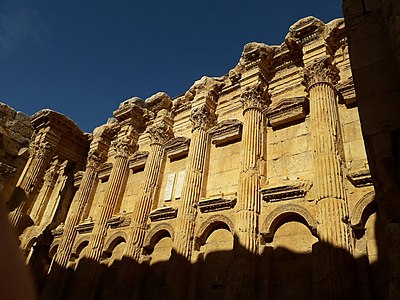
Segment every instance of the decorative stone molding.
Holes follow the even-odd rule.
[[[227,226],[232,234],[234,234],[234,224],[231,219],[223,215],[219,214],[218,215],[214,215],[205,220],[199,227],[197,230],[195,237],[197,250],[199,250],[200,246],[205,244],[205,242],[209,235],[215,227],[219,224],[223,224]]]
[[[157,241],[160,233],[164,231],[168,232],[173,242],[174,238],[174,229],[170,224],[162,223],[158,224],[149,230],[147,233],[143,244],[145,248],[149,248],[154,247],[154,245]]]
[[[353,77],[350,77],[349,79],[343,82],[336,85],[336,89],[341,97],[341,99],[345,104],[347,106],[351,106],[357,103],[353,79]]]
[[[287,182],[269,187],[264,188],[260,190],[263,200],[267,202],[273,202],[289,200],[299,198],[303,198],[310,189],[312,185],[312,183],[308,181],[304,180],[295,181]]]
[[[65,225],[66,224],[62,223],[58,225],[55,229],[51,230],[52,235],[55,237],[61,236],[63,234]]]
[[[114,111],[114,115],[117,120],[122,124],[131,123],[136,127],[134,128],[140,128],[140,126],[143,126],[142,122],[146,114],[145,103],[143,100],[138,97],[133,97],[133,98],[126,100],[120,104],[118,109]]]
[[[324,82],[329,83],[334,85],[338,82],[339,78],[339,71],[335,65],[331,64],[332,58],[325,56],[327,57],[323,57],[315,59],[307,66],[304,69],[304,83],[308,89],[315,84],[320,82]]]
[[[221,194],[221,196],[210,198],[205,199],[201,199],[198,204],[199,210],[203,213],[217,211],[229,209],[234,207],[236,203],[237,199],[237,195],[227,196],[222,196]]]
[[[83,223],[77,225],[75,228],[80,234],[92,232],[94,226],[94,222],[91,218],[87,218]]]
[[[293,204],[286,204],[277,208],[268,214],[262,226],[261,230],[261,234],[268,240],[272,239],[275,232],[277,228],[276,227],[282,220],[284,218],[290,215],[298,215],[304,219],[307,225],[311,231],[314,235],[316,234],[317,224],[311,213],[305,208],[299,205]]]
[[[163,220],[176,218],[178,210],[177,208],[169,207],[160,207],[150,212],[149,217],[152,222],[155,222]]]
[[[113,146],[116,152],[115,157],[122,157],[127,158],[131,155],[132,155],[135,150],[134,144],[135,146],[136,142],[136,141],[126,136],[122,137],[121,137],[116,140],[112,142],[112,146]]]
[[[245,87],[241,94],[241,100],[243,107],[244,111],[245,110],[252,108],[260,109],[261,110],[265,108],[270,102],[269,96],[268,93],[268,86],[263,82],[265,81],[259,81],[258,83],[252,86],[249,86]]]
[[[113,165],[112,163],[104,163],[98,170],[98,178],[103,182],[107,180],[108,180],[109,176],[110,176]]]
[[[192,109],[190,120],[192,122],[193,128],[192,126],[192,131],[199,129],[205,130],[205,131],[209,129],[213,124],[215,121],[215,115],[213,111],[206,105],[202,105],[200,106]]]
[[[307,98],[303,97],[297,97],[293,98],[288,98],[280,100],[278,103],[271,107],[267,108],[265,112],[270,124],[273,128],[278,127],[296,121],[305,119],[306,113],[306,106]]]
[[[376,192],[372,191],[363,196],[356,204],[353,209],[350,218],[350,224],[352,228],[356,230],[360,230],[365,229],[365,225],[364,223],[363,216],[368,206],[375,205],[374,210],[375,212],[377,208],[376,206],[375,193]]]
[[[306,17],[300,20],[295,23],[289,28],[289,32],[284,40],[288,43],[297,43],[303,45],[316,39],[323,33],[325,28],[325,24],[320,20],[314,17],[310,16],[311,17]]]
[[[139,151],[138,153],[137,151],[129,161],[129,169],[131,169],[133,173],[134,172],[144,169],[149,153],[148,151]]]
[[[129,217],[122,213],[117,215],[116,215],[107,220],[107,227],[112,229],[129,226],[131,221]]]
[[[369,168],[365,168],[361,169],[348,171],[347,177],[352,184],[357,188],[362,187],[369,186],[373,184],[372,179]]]
[[[210,135],[212,143],[217,146],[221,146],[241,139],[243,123],[238,120],[234,119],[229,120],[225,120],[219,123],[210,130]]]
[[[152,111],[156,116],[158,112],[163,109],[170,110],[172,106],[172,102],[170,97],[164,92],[158,92],[145,100],[146,107]]]
[[[167,142],[164,146],[166,154],[170,160],[175,160],[180,158],[187,157],[189,150],[190,143],[190,139],[188,139],[184,137],[176,137]]]
[[[51,156],[56,147],[54,145],[49,142],[42,142],[44,141],[37,143],[31,143],[29,146],[29,152],[31,157],[36,157],[40,159],[43,159],[47,157]]]
[[[11,174],[15,172],[16,170],[17,169],[13,167],[6,164],[2,162],[0,162],[0,180],[8,180]]]
[[[164,122],[160,122],[160,123],[155,124],[148,128],[147,131],[149,134],[151,139],[151,143],[163,144],[170,140],[173,136],[173,134],[171,126],[170,126]]]

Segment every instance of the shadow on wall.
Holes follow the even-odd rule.
[[[124,257],[120,259],[106,259],[101,264],[85,258],[79,260],[75,269],[63,269],[56,265],[52,265],[51,272],[47,275],[45,287],[40,290],[42,299],[174,299],[169,286],[174,277],[168,277],[168,271],[174,270],[173,266],[179,259],[189,275],[186,282],[179,283],[179,287],[185,290],[185,299],[233,299],[232,291],[236,289],[238,298],[243,299],[240,295],[241,284],[237,281],[239,272],[246,272],[234,257],[245,257],[250,261],[255,260],[255,275],[254,294],[256,299],[318,299],[331,298],[335,294],[342,293],[349,299],[386,299],[388,294],[387,261],[384,255],[384,240],[376,211],[366,211],[362,214],[364,227],[354,232],[354,255],[320,241],[314,236],[301,218],[292,215],[281,221],[278,225],[271,240],[262,240],[260,247],[260,255],[254,256],[241,246],[234,235],[230,232],[228,226],[217,224],[202,244],[196,247],[194,263],[189,262],[171,250],[172,241],[170,236],[160,235],[153,248],[144,250],[143,262],[139,264]],[[327,267],[330,263],[342,261],[345,269],[352,281],[350,285],[342,284],[342,278],[333,279]],[[39,274],[35,274],[35,278],[40,278]]]

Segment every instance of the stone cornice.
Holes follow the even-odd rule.
[[[177,159],[186,157],[188,155],[190,143],[190,139],[188,139],[184,137],[176,137],[167,142],[164,146],[165,147],[165,151],[167,155],[170,160],[175,160]]]
[[[116,215],[107,220],[107,227],[113,229],[117,228],[126,227],[130,225],[131,221],[131,219],[127,216],[124,214],[120,214]]]
[[[77,225],[75,228],[80,234],[84,233],[88,233],[92,231],[94,227],[94,222],[91,218],[86,220],[82,223]]]
[[[233,119],[228,119],[230,120],[225,120],[219,123],[210,130],[211,141],[215,146],[221,146],[229,143],[235,141],[240,140],[242,133],[242,124],[239,120]]]
[[[160,207],[150,212],[149,217],[152,222],[160,221],[163,220],[176,218],[178,209],[177,208],[169,207]]]
[[[267,202],[274,202],[294,199],[299,198],[303,198],[310,189],[312,185],[312,183],[308,181],[304,180],[298,180],[294,181],[290,181],[279,184],[266,187],[260,190],[263,200]]]
[[[287,98],[281,100],[271,107],[267,108],[265,112],[270,124],[273,128],[282,126],[289,123],[300,120],[304,119],[306,115],[306,103],[307,99],[304,97],[296,97],[292,98]]]
[[[352,184],[357,188],[362,187],[369,186],[373,184],[372,179],[369,168],[363,168],[361,169],[355,170],[351,170],[347,173],[347,177]]]
[[[149,153],[150,152],[144,151],[139,151],[138,153],[137,151],[129,161],[129,170],[130,168],[133,172],[144,169]]]
[[[236,203],[237,199],[237,195],[225,196],[222,195],[220,196],[205,199],[201,199],[198,204],[199,210],[203,213],[230,209],[234,207]]]

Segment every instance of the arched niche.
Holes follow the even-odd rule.
[[[147,253],[152,252],[156,243],[162,238],[168,236],[170,237],[173,242],[174,238],[174,230],[172,226],[168,224],[164,223],[162,223],[157,225],[147,232],[144,242],[144,246],[145,250]]]
[[[267,241],[271,241],[273,238],[277,228],[283,223],[287,221],[296,221],[302,223],[307,226],[313,235],[316,235],[316,222],[314,218],[309,211],[305,208],[299,205],[295,204],[288,204],[279,207],[274,210],[268,214],[261,228],[261,232],[264,237]]]
[[[227,229],[232,235],[233,237],[234,227],[233,222],[227,217],[223,215],[214,215],[205,220],[200,226],[197,231],[196,238],[196,250],[199,250],[199,246],[200,247],[205,244],[206,241],[209,236],[214,230],[222,228]]]
[[[377,207],[375,197],[375,192],[373,191],[363,196],[356,204],[353,209],[351,213],[350,219],[351,221],[351,227],[356,231],[361,231],[365,230],[365,226],[368,219],[373,213],[377,211]]]

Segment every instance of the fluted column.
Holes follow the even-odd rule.
[[[176,253],[176,257],[171,268],[170,279],[168,283],[170,285],[168,293],[170,299],[187,299],[187,290],[189,275],[189,265],[191,260],[194,238],[195,221],[197,213],[197,205],[200,199],[202,187],[207,149],[209,142],[208,130],[214,121],[214,112],[205,105],[192,109],[191,120],[193,124],[191,142],[188,157],[186,172],[181,198],[181,205],[178,212],[174,242],[174,249]]]
[[[233,280],[228,298],[243,299],[254,299],[255,265],[256,257],[258,253],[258,222],[260,210],[260,197],[259,193],[260,183],[260,162],[262,153],[263,129],[263,121],[262,110],[268,104],[267,90],[267,86],[260,81],[254,86],[248,87],[243,91],[241,100],[244,108],[243,113],[244,120],[243,123],[242,146],[240,169],[240,174],[238,186],[237,218],[235,235],[236,237],[234,248],[234,262],[235,266]]]
[[[42,177],[53,153],[54,147],[51,143],[42,141],[37,143],[36,143],[31,146],[30,157],[26,166],[16,187],[17,192],[14,196],[18,199],[11,199],[12,201],[16,201],[18,205],[9,215],[9,219],[12,226],[17,229],[17,233],[21,233],[23,220],[29,207],[31,198],[35,191],[40,178]]]
[[[339,154],[340,134],[340,127],[335,90],[333,84],[338,78],[338,70],[330,62],[329,58],[321,58],[313,61],[305,70],[305,82],[308,87],[310,102],[310,114],[315,176],[314,178],[315,194],[317,201],[317,216],[318,224],[317,229],[319,238],[323,245],[324,251],[323,255],[324,259],[323,267],[326,273],[325,292],[324,296],[330,299],[348,299],[352,297],[350,293],[351,279],[350,272],[346,266],[346,255],[351,252],[350,233],[348,226],[345,222],[348,215],[348,210],[343,187],[343,176],[341,168],[341,158]]]
[[[79,223],[82,213],[90,198],[97,179],[97,169],[103,160],[100,154],[96,151],[90,151],[89,153],[85,171],[82,178],[81,183],[71,205],[71,207],[65,223],[63,235],[62,235],[60,244],[55,257],[55,262],[61,267],[66,268],[71,254],[72,248],[76,235],[76,230],[75,228]]]
[[[127,245],[125,249],[125,256],[134,259],[135,261],[139,261],[145,235],[146,231],[146,225],[150,211],[153,206],[156,189],[159,182],[161,173],[165,158],[165,153],[163,144],[172,137],[172,127],[171,129],[172,120],[168,117],[164,117],[166,118],[156,123],[147,130],[150,135],[151,141],[150,149],[151,148],[144,172],[144,182],[141,188],[139,199],[135,204],[131,217],[131,222],[132,230],[130,236],[129,234]]]
[[[95,224],[91,238],[89,242],[89,251],[86,257],[99,262],[100,260],[103,249],[104,241],[107,231],[107,221],[112,217],[119,197],[124,187],[123,186],[127,174],[128,166],[128,157],[133,153],[134,147],[137,141],[137,134],[133,128],[129,129],[130,134],[120,137],[112,143],[116,151],[113,168],[112,168],[100,215]]]

